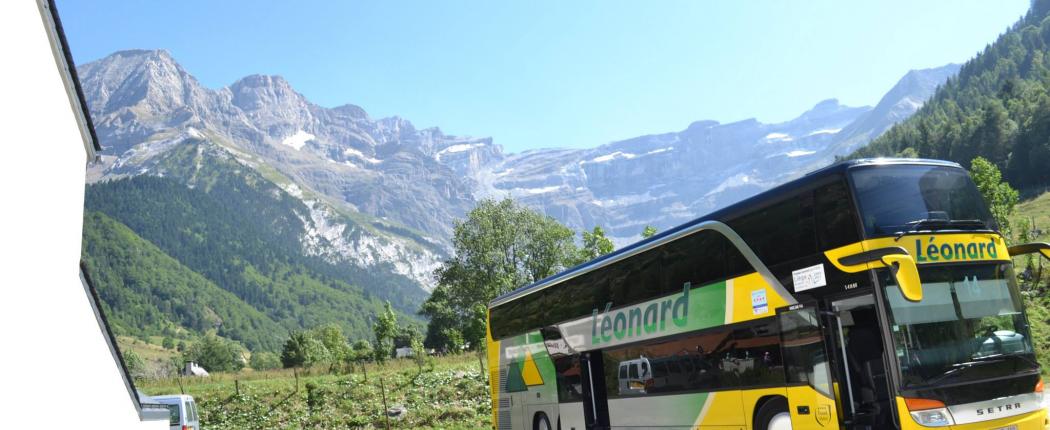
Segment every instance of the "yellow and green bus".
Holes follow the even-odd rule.
[[[1050,245],[1035,243],[1008,248],[973,181],[958,164],[931,160],[877,159],[840,162],[618,251],[496,298],[489,306],[488,347],[494,429],[571,430],[624,428],[781,429],[927,429],[1042,430],[1046,422],[1040,372],[1010,256],[1037,251],[1050,256]]]

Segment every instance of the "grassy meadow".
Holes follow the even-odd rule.
[[[382,366],[372,364],[355,368],[353,373],[333,374],[326,368],[298,370],[244,371],[234,374],[215,374],[207,378],[193,378],[145,380],[137,384],[138,388],[149,395],[176,394],[183,392],[196,398],[203,427],[210,429],[264,429],[343,428],[386,429],[387,417],[383,411],[404,406],[405,410],[400,416],[388,418],[391,429],[469,429],[488,428],[491,424],[491,404],[485,376],[480,372],[478,356],[473,354],[464,355],[435,358],[421,371],[412,360],[393,360]],[[383,401],[385,387],[386,408]]]

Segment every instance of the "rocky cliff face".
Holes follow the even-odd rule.
[[[601,224],[622,244],[635,240],[646,224],[665,229],[824,165],[856,148],[915,111],[937,86],[957,70],[957,66],[910,72],[875,108],[843,106],[835,100],[825,100],[792,121],[776,124],[748,120],[727,124],[701,120],[678,132],[644,136],[585,149],[545,149],[507,155],[490,139],[446,135],[436,128],[417,130],[409,121],[397,117],[374,119],[354,104],[329,109],[311,103],[279,76],[249,76],[218,90],[205,88],[164,51],[122,51],[78,68],[103,147],[104,162],[90,171],[89,180],[151,173],[151,160],[186,141],[208,141],[275,183],[314,210],[302,219],[312,227],[303,239],[304,252],[379,270],[394,270],[429,286],[429,273],[446,253],[453,221],[465,214],[479,198],[511,196],[579,230]]]
[[[845,107],[833,99],[823,101],[793,120],[777,124],[765,124],[752,119],[728,124],[699,120],[680,132],[643,136],[584,150],[537,150],[494,159],[486,167],[475,172],[463,170],[464,174],[474,174],[480,196],[510,195],[544,211],[577,229],[598,225],[605,226],[619,244],[634,242],[646,224],[666,229],[833,162],[835,157],[848,154],[915,112],[937,87],[958,70],[957,64],[933,69],[911,71],[874,107]]]

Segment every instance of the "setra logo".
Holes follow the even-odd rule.
[[[1021,402],[1016,402],[1014,403],[1009,403],[992,407],[983,408],[983,407],[976,410],[976,414],[979,416],[990,415],[1012,410],[1021,409]]]

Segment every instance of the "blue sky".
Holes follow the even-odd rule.
[[[525,2],[451,1],[298,2],[199,1],[144,2],[59,0],[58,6],[76,62],[92,61],[119,49],[164,48],[207,87],[219,89],[248,74],[280,74],[311,101],[329,107],[350,103],[363,107],[375,118],[398,114],[420,127],[438,126],[447,134],[491,136],[510,152],[543,147],[590,147],[639,135],[682,130],[693,121],[707,119],[730,122],[753,117],[767,123],[789,120],[827,97],[849,105],[873,105],[907,70],[965,62],[1025,13],[1028,0],[884,0],[868,2],[822,1],[537,1]]]

